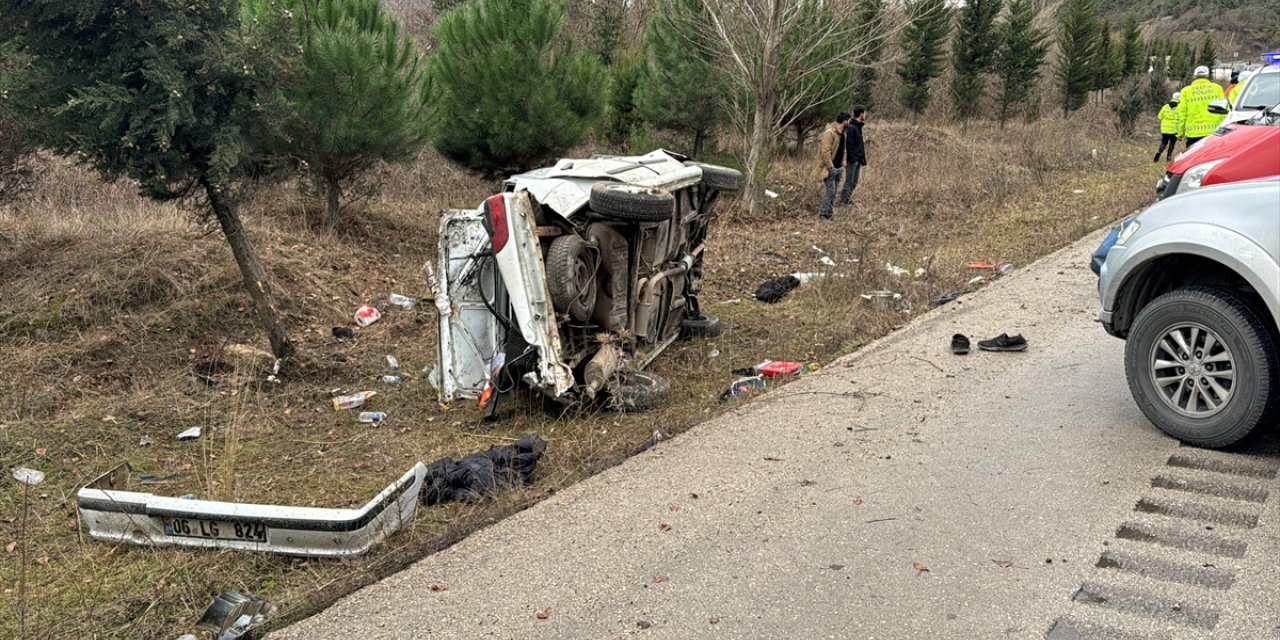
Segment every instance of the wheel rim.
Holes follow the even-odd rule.
[[[1217,333],[1202,325],[1194,323],[1183,323],[1167,328],[1153,346],[1148,359],[1150,379],[1162,401],[1178,414],[1193,418],[1206,418],[1221,412],[1231,400],[1234,390],[1235,359],[1230,349]]]
[[[575,281],[578,291],[576,299],[577,302],[585,303],[591,286],[593,285],[594,271],[588,259],[584,256],[580,255],[575,259],[574,270],[574,275]]]

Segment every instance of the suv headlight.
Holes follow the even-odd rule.
[[[1140,222],[1135,219],[1129,219],[1123,223],[1117,236],[1115,244],[1119,246],[1125,245],[1130,238],[1140,229]]]
[[[1185,172],[1180,185],[1181,188],[1191,189],[1200,188],[1205,178],[1210,171],[1226,159],[1218,159],[1195,165]]]

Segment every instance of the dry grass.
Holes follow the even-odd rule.
[[[32,505],[32,534],[17,540],[21,488],[11,480],[0,483],[0,547],[18,541],[31,552],[29,623],[37,637],[171,638],[188,631],[213,596],[229,588],[257,594],[279,605],[282,621],[295,619],[565,485],[621,461],[658,426],[670,435],[726,409],[715,400],[736,369],[768,358],[826,362],[885,333],[926,309],[931,296],[967,287],[967,259],[1027,262],[1150,201],[1149,185],[1157,174],[1143,149],[1077,122],[1048,121],[1000,132],[987,123],[956,129],[876,122],[868,127],[872,163],[851,209],[829,228],[815,225],[817,189],[807,178],[808,159],[785,160],[771,177],[779,196],[763,220],[744,220],[729,201],[710,241],[704,306],[726,322],[721,338],[679,343],[653,366],[676,383],[672,407],[642,416],[608,414],[548,415],[532,401],[507,404],[498,423],[482,424],[471,405],[442,410],[420,371],[434,360],[434,322],[427,304],[408,312],[382,305],[386,317],[348,344],[335,343],[328,333],[362,303],[383,301],[388,293],[422,294],[419,266],[434,255],[437,212],[449,206],[475,206],[493,187],[426,155],[412,167],[391,168],[382,194],[355,206],[348,222],[329,232],[306,223],[308,204],[290,188],[274,189],[245,206],[258,250],[278,281],[284,312],[308,365],[280,385],[264,382],[270,363],[235,359],[230,344],[262,344],[221,234],[204,234],[181,209],[139,201],[128,184],[100,185],[79,168],[50,160],[34,203],[0,211],[0,276],[0,466],[27,465],[49,474]],[[75,511],[75,490],[125,460],[141,473],[176,476],[156,493],[328,507],[359,505],[416,462],[485,448],[535,430],[550,442],[535,484],[488,502],[423,509],[406,528],[365,558],[321,561],[226,552],[147,549],[90,542]],[[374,428],[326,408],[328,388],[379,388],[371,408],[390,412],[391,420]],[[802,288],[777,305],[756,304],[749,295],[765,279],[794,271],[828,271],[830,277]],[[16,612],[18,553],[0,555],[0,611]],[[410,380],[400,387],[377,387],[387,354],[396,354]],[[864,300],[858,294],[879,288],[901,292],[912,306]],[[884,271],[885,262],[928,271],[921,279],[895,277]],[[196,424],[206,431],[200,442],[177,442],[173,435]],[[17,617],[0,614],[0,638],[17,636]],[[821,266],[815,244],[838,264]]]

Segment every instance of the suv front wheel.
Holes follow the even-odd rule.
[[[1147,304],[1136,317],[1127,338],[1125,352],[1126,376],[1133,396],[1143,413],[1162,431],[1191,445],[1214,448],[1232,445],[1273,425],[1280,400],[1280,373],[1274,339],[1257,311],[1246,300],[1227,290],[1198,286],[1169,291]]]

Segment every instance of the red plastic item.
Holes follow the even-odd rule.
[[[802,368],[802,364],[798,362],[782,361],[769,361],[756,367],[757,372],[769,377],[776,377],[796,373]]]

